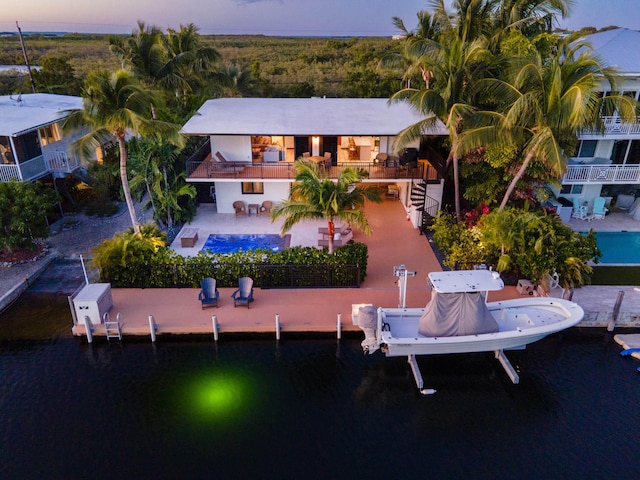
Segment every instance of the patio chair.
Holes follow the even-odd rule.
[[[582,219],[583,220],[587,219],[588,214],[586,206],[580,204],[580,200],[574,196],[573,201],[573,205],[572,218]]]
[[[234,211],[236,216],[247,215],[247,211],[245,205],[243,201],[235,201],[233,204]]]
[[[273,205],[274,204],[270,201],[264,201],[261,206],[258,210],[258,215],[263,216],[261,215],[265,215],[269,216]]]
[[[242,305],[246,305],[250,309],[250,304],[253,300],[253,279],[249,277],[243,277],[238,280],[239,288],[233,292],[231,296],[234,301],[234,309],[238,304]]]
[[[596,197],[594,200],[593,210],[592,214],[594,219],[604,219],[607,212],[608,212],[608,208],[605,207],[605,199],[602,197]]]
[[[202,304],[202,310],[206,307],[213,306],[217,307],[218,305],[219,292],[216,286],[216,279],[208,277],[201,280],[201,290],[199,294],[199,299]]]

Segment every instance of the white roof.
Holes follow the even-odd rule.
[[[425,118],[417,113],[408,105],[404,103],[389,104],[388,99],[356,98],[221,98],[206,101],[198,111],[183,127],[183,132],[192,135],[343,135],[394,136],[405,128]],[[438,121],[431,134],[436,135],[449,135],[443,123]]]
[[[451,271],[429,272],[428,278],[433,290],[442,293],[481,292],[482,291],[496,291],[504,289],[504,283],[500,276],[499,272],[487,270],[462,270],[458,271]]]
[[[590,44],[597,55],[606,67],[615,67],[622,74],[640,74],[640,49],[637,48],[640,43],[640,32],[623,28],[618,28],[589,35],[585,38]]]
[[[25,94],[10,96],[0,96],[0,136],[15,136],[55,122],[65,117],[67,110],[77,110],[82,108],[82,97],[41,93]]]

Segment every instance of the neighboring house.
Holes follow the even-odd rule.
[[[72,152],[70,145],[81,136],[79,132],[69,135],[62,132],[61,126],[68,111],[82,109],[82,99],[79,97],[40,93],[35,94],[22,94],[15,96],[0,96],[0,182],[13,180],[22,181],[34,181],[50,176],[59,178],[72,173],[81,166],[80,158]]]
[[[365,181],[392,187],[407,208],[422,204],[430,215],[435,215],[442,199],[444,161],[431,145],[439,146],[449,133],[440,121],[435,123],[430,134],[401,152],[394,146],[397,133],[424,118],[403,103],[390,104],[387,99],[289,98],[222,98],[207,101],[183,127],[183,134],[206,137],[207,141],[187,162],[187,181],[196,185],[202,201],[214,202],[219,213],[234,213],[233,202],[242,201],[249,205],[258,205],[265,201],[279,202],[287,198],[294,178],[293,164],[296,159],[305,156],[318,163],[323,173],[329,178],[336,178],[340,170],[348,166],[367,171]],[[414,211],[412,219],[417,227],[422,215]]]
[[[605,197],[608,203],[615,202],[620,194],[639,196],[640,192],[640,124],[623,124],[618,116],[603,117],[605,125],[605,133],[585,131],[581,134],[577,150],[572,157],[568,159],[568,169],[562,180],[562,185],[557,194],[570,200],[577,197],[580,202],[593,206],[593,199],[599,196]],[[617,90],[637,100],[640,94],[640,52],[637,47],[640,43],[640,32],[631,30],[618,28],[593,34],[586,37],[603,64],[617,69],[621,77]],[[602,84],[603,95],[609,93],[610,88],[607,82]]]

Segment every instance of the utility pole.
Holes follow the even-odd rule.
[[[25,62],[28,72],[33,93],[36,93],[36,85],[32,74],[31,67],[29,63],[20,27],[19,26],[18,21],[16,21],[16,24],[18,31],[19,38]]]

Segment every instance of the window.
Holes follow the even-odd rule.
[[[578,155],[578,157],[584,158],[587,157],[594,157],[595,152],[597,144],[597,140],[583,140],[580,144]]]
[[[584,186],[581,184],[568,184],[566,185],[562,185],[560,194],[577,195],[581,194]]]
[[[629,140],[616,140],[613,147],[611,157],[612,164],[623,164],[626,156],[627,151],[629,144]]]
[[[630,164],[636,165],[640,164],[640,141],[632,140],[631,143],[628,154],[626,158],[625,164],[629,165]]]
[[[9,140],[9,137],[5,136],[0,136],[0,164],[15,164],[14,157],[11,148],[11,144]]]
[[[242,194],[264,194],[264,186],[263,182],[242,182]]]
[[[45,127],[39,129],[40,139],[41,137],[41,142],[43,146],[60,140],[60,136],[59,129],[57,124],[52,124]]]

